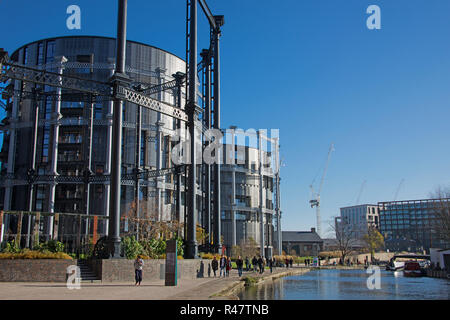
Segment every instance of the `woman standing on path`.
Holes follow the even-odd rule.
[[[142,279],[142,270],[144,263],[143,259],[142,259],[139,254],[136,258],[135,262],[134,260],[135,275],[135,279],[136,281],[135,286],[139,285],[140,286]]]

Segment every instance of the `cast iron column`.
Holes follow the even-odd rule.
[[[112,140],[113,113],[114,100],[108,101],[106,118],[107,122],[106,147],[106,163],[105,167],[104,174],[110,176],[111,174],[111,162],[112,154],[111,156]],[[110,214],[111,180],[107,180],[105,184],[105,214],[108,218]],[[114,74],[115,66],[115,59],[110,58],[108,61],[110,65],[110,77],[112,78]],[[104,231],[106,235],[109,235],[109,223],[106,223]]]
[[[177,230],[177,237],[181,237],[181,228],[180,230],[181,222],[181,213],[182,209],[181,200],[182,194],[181,189],[182,171],[182,167],[179,167],[176,172],[177,172],[177,183],[176,181],[177,189],[177,195],[176,218],[178,222],[179,226]],[[176,103],[177,107],[181,109],[182,105],[182,85],[185,74],[181,73],[182,72],[178,72],[172,76],[176,79],[177,87],[177,101]],[[177,118],[176,122],[179,135],[180,139],[179,143],[182,143],[181,131],[182,121]]]
[[[210,54],[208,50],[203,50],[203,57],[205,64],[205,109],[204,113],[205,125],[208,130],[211,128],[211,63]],[[207,247],[211,246],[211,180],[211,164],[203,164],[206,166],[205,175],[205,215],[205,222],[207,238]],[[206,142],[206,146],[210,143]]]
[[[50,183],[48,210],[51,214],[55,212],[55,202],[56,180],[55,180],[58,175],[57,170],[58,155],[59,133],[59,122],[62,116],[60,110],[61,112],[61,94],[62,90],[61,87],[57,87],[55,99],[56,99],[55,108],[53,115],[54,124],[53,131],[53,138],[52,157],[51,162],[50,173],[53,177],[53,179]],[[49,216],[46,220],[47,220],[47,235],[49,241],[53,238],[53,216]],[[68,61],[64,56],[55,57],[55,60],[58,64],[58,74],[63,75],[64,63]],[[58,80],[62,82],[62,76]]]
[[[232,156],[233,161],[232,162],[233,164],[231,170],[232,168],[232,183],[231,190],[232,194],[231,201],[231,215],[232,233],[232,237],[231,242],[232,246],[236,246],[237,242],[236,229],[236,163],[236,159],[235,152],[236,154],[235,139],[235,127],[231,127],[231,138],[232,152],[230,156]]]
[[[276,178],[276,205],[277,227],[277,244],[278,254],[281,255],[282,251],[282,241],[281,220],[280,199],[280,174],[281,164],[279,158],[279,140],[277,137],[276,144],[276,155],[277,159]]]
[[[112,247],[111,256],[115,258],[120,257],[120,211],[121,189],[121,169],[122,121],[123,99],[117,96],[117,91],[120,84],[127,81],[128,77],[125,73],[126,41],[127,0],[118,0],[119,5],[118,18],[116,48],[116,69],[113,78],[115,94],[113,117],[113,131],[111,171],[111,201],[110,206],[109,237]]]
[[[187,223],[186,252],[187,258],[197,258],[196,225],[197,220],[196,203],[196,135],[195,124],[197,116],[196,94],[197,90],[197,1],[193,0],[190,4],[190,28],[189,51],[189,76],[188,99],[187,111],[189,116],[190,150],[190,156],[188,198],[188,212]]]
[[[142,106],[138,105],[137,108],[136,136],[136,143],[135,164],[136,162],[135,169],[135,200],[136,208],[135,206],[136,214],[136,231],[135,229],[136,235],[136,240],[139,240],[139,231],[140,225],[139,221],[140,215],[140,183],[139,174],[141,170],[140,164],[141,162],[141,141],[142,137],[141,134],[142,128],[141,130],[142,124]]]
[[[8,149],[7,172],[7,179],[5,184],[4,201],[4,211],[8,211],[11,210],[11,202],[13,189],[13,185],[9,179],[14,179],[15,160],[16,150],[16,135],[17,133],[16,124],[18,120],[19,107],[21,96],[22,81],[16,80],[14,82],[14,91],[12,111],[12,115],[9,119],[10,123],[10,136]],[[9,215],[5,214],[0,237],[0,244],[3,240],[4,236],[8,231],[9,223],[10,219]],[[19,55],[19,61],[23,61],[24,50],[20,50]]]
[[[264,231],[265,233],[264,224],[263,201],[263,163],[262,158],[263,154],[262,147],[262,140],[261,133],[258,129],[257,134],[258,143],[259,163],[259,203],[260,225],[260,251],[261,257],[265,257],[265,250]]]
[[[214,44],[214,94],[214,128],[220,130],[220,47],[219,43],[220,35],[220,28],[223,24],[223,16],[215,16],[215,21],[218,26],[216,30],[213,30]],[[217,252],[220,252],[222,246],[221,241],[221,213],[220,176],[220,162],[222,158],[219,150],[217,150],[219,154],[218,158],[219,162],[214,165],[214,205],[214,213],[215,219],[214,224],[214,242]]]
[[[35,111],[33,133],[33,137],[32,154],[30,174],[35,175],[36,173],[36,157],[37,141],[39,125],[39,94],[37,90],[38,89],[34,89],[35,95],[34,104],[35,102]],[[29,198],[28,211],[33,211],[34,187],[34,182],[33,184],[34,177],[29,177],[31,180],[29,185],[30,189]],[[31,241],[31,224],[33,219],[31,214],[28,215],[27,236],[27,243],[26,245],[29,249],[31,245],[30,239]]]

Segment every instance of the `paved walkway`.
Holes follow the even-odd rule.
[[[237,275],[237,271],[232,269],[230,277],[222,278],[179,279],[177,287],[168,287],[164,286],[164,280],[145,282],[145,277],[141,287],[135,287],[133,283],[116,282],[108,283],[96,282],[98,283],[81,283],[81,289],[68,289],[65,283],[10,282],[0,282],[0,300],[117,300],[195,300],[218,299],[237,299],[230,288],[235,288],[242,287],[243,283]],[[286,272],[297,273],[302,273],[308,271],[304,268],[294,268],[289,269],[283,268],[277,268],[272,275],[267,269],[262,275],[251,272],[244,272],[244,276],[249,275],[255,277],[269,279],[267,278],[283,276]],[[225,295],[218,295],[219,292]]]

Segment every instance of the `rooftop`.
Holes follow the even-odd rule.
[[[282,241],[303,242],[321,242],[323,241],[317,233],[316,234],[315,228],[311,228],[311,231],[282,231]]]

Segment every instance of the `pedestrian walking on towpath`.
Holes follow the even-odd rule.
[[[226,259],[225,255],[222,255],[221,259],[220,260],[220,277],[222,277],[222,273],[224,277],[226,276],[226,272],[227,258]]]
[[[226,276],[229,277],[229,275],[231,268],[231,259],[229,256],[226,263]]]
[[[255,255],[252,260],[253,270],[255,273],[257,270],[257,266],[258,260]]]
[[[238,256],[238,259],[236,261],[237,268],[238,270],[238,274],[240,278],[242,276],[243,268],[243,261],[241,257],[242,256]]]
[[[250,262],[248,257],[245,257],[246,271],[248,272],[250,268],[249,264]]]
[[[264,264],[262,257],[260,256],[257,262],[259,267],[259,273],[262,274],[263,272],[263,262]]]
[[[268,260],[268,265],[270,269],[270,273],[274,272],[273,271],[273,260],[271,259]]]
[[[216,257],[217,256],[214,256],[212,261],[211,264],[212,269],[214,274],[214,277],[216,277],[216,273],[218,269],[218,261]]]
[[[144,263],[144,262],[140,255],[139,254],[136,258],[135,262],[134,260],[135,275],[135,279],[136,281],[135,286],[141,285],[142,279],[142,271]]]

